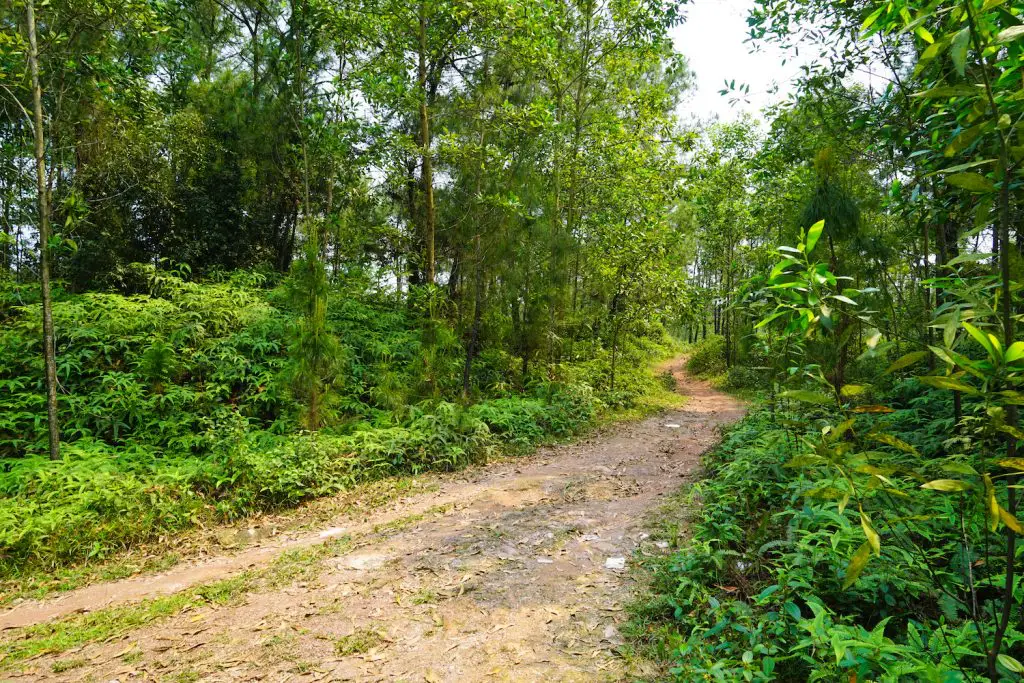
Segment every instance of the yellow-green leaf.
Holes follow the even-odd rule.
[[[995,187],[991,180],[979,174],[975,173],[962,172],[949,175],[945,177],[946,182],[957,187],[976,193],[982,193],[995,191]]]
[[[872,439],[879,442],[893,447],[905,452],[918,455],[916,448],[910,444],[890,434],[883,433],[868,434]]]
[[[852,412],[856,413],[879,414],[896,412],[893,408],[882,405],[861,405],[853,408]]]
[[[998,461],[999,465],[1004,467],[1021,471],[1024,471],[1024,458],[1006,458]]]
[[[984,474],[983,478],[986,494],[986,503],[989,526],[990,531],[995,531],[998,527],[1000,520],[1000,507],[995,497],[995,492],[993,482],[988,474]]]
[[[860,512],[860,519],[862,527],[872,550],[873,550],[876,556],[880,556],[880,537],[871,524],[869,519],[862,509]]]
[[[840,394],[845,397],[854,397],[859,395],[868,390],[869,386],[865,385],[857,385],[849,384],[843,386],[840,391]]]
[[[922,485],[920,488],[946,492],[957,492],[969,490],[972,487],[970,483],[959,480],[947,479],[934,480]]]
[[[996,659],[1000,665],[1012,673],[1024,673],[1024,664],[1023,664],[1011,656],[1004,654],[999,654]]]
[[[1018,534],[1024,534],[1024,529],[1016,518],[1008,511],[997,504],[999,517],[1003,524],[1004,524]]]
[[[833,404],[834,400],[830,397],[821,393],[808,390],[790,390],[778,394],[782,398],[788,398],[799,401],[821,405],[826,405]]]
[[[906,367],[908,367],[919,362],[928,356],[928,351],[916,351],[907,354],[896,360],[885,370],[883,374],[888,374]]]
[[[853,556],[847,568],[842,587],[843,591],[847,589],[855,583],[870,559],[871,550],[871,546],[869,542],[865,541],[858,549]]]
[[[975,388],[969,385],[951,377],[941,376],[920,376],[916,379],[924,384],[936,388],[963,392],[967,394],[977,394],[978,392]]]
[[[822,234],[824,227],[824,220],[819,220],[808,229],[806,244],[806,253],[810,254]]]

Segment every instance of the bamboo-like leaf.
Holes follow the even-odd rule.
[[[880,556],[880,539],[879,535],[873,527],[867,515],[860,509],[860,519],[862,528],[867,538],[871,548],[874,552],[876,556]]]
[[[1004,424],[999,426],[998,429],[1000,431],[1010,435],[1019,440],[1024,440],[1024,431],[1018,427]]]
[[[788,398],[799,401],[821,405],[829,405],[835,402],[833,398],[821,393],[808,390],[789,390],[778,394],[782,398]]]
[[[824,220],[819,220],[808,229],[806,244],[806,253],[810,254],[813,250],[822,234],[824,227]]]
[[[871,551],[871,544],[866,540],[858,549],[851,559],[847,567],[846,572],[842,586],[842,590],[846,590],[855,583],[870,559]]]
[[[1000,506],[998,508],[998,512],[1001,522],[1018,534],[1024,534],[1024,529],[1014,515]]]
[[[960,391],[972,395],[979,393],[977,389],[965,383],[951,377],[941,376],[920,376],[915,379],[922,383],[935,388],[956,391]]]
[[[996,355],[996,350],[991,341],[990,336],[984,333],[972,324],[967,322],[963,322],[962,326],[986,351],[989,356],[994,360],[1000,360],[1001,354]]]
[[[952,86],[940,86],[912,94],[911,97],[919,98],[934,99],[956,97],[964,97],[977,96],[983,94],[984,90],[980,86],[966,85],[954,85]]]
[[[969,490],[973,486],[968,482],[959,480],[947,479],[938,479],[923,484],[920,488],[946,492],[957,492]]]
[[[928,351],[915,351],[905,355],[893,362],[882,374],[889,374],[893,372],[910,366],[919,362],[928,356]]]
[[[1024,37],[1024,25],[1017,25],[1005,29],[998,34],[997,35],[994,42],[998,44],[1004,44]]]
[[[856,413],[871,414],[885,414],[895,412],[895,410],[889,406],[879,405],[861,405],[853,408],[852,412]]]
[[[965,74],[967,50],[969,46],[970,34],[968,28],[963,28],[954,36],[951,42],[950,55],[956,70],[962,78]]]
[[[915,447],[908,443],[890,434],[881,432],[877,433],[869,434],[869,437],[876,441],[893,447],[910,454],[919,455]]]
[[[995,187],[991,180],[979,174],[975,173],[962,172],[949,175],[945,178],[946,182],[950,184],[975,193],[983,193],[995,191]]]
[[[993,482],[988,474],[984,474],[983,479],[986,495],[986,504],[988,521],[990,531],[996,531],[1000,521],[1000,507],[996,499]]]

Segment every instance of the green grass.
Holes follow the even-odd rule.
[[[338,655],[344,657],[364,653],[391,642],[387,635],[379,629],[363,627],[357,629],[351,634],[338,638],[335,642],[335,650]]]

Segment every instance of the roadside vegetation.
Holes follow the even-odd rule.
[[[698,151],[687,209],[694,216],[697,274],[706,313],[689,324],[690,369],[725,388],[757,395],[751,411],[705,459],[705,476],[689,496],[687,531],[664,558],[652,561],[650,593],[636,604],[631,632],[639,650],[665,663],[667,676],[680,681],[1012,681],[1024,675],[1024,593],[1021,589],[1019,498],[1024,461],[1019,455],[1024,351],[1020,330],[1022,166],[1024,32],[1020,8],[999,2],[853,3],[759,1],[749,16],[754,40],[820,51],[819,60],[807,69],[792,97],[767,111],[767,131],[745,121],[712,126]],[[885,74],[883,90],[862,87],[846,77],[862,68]],[[727,84],[726,95],[744,97],[743,85]]]

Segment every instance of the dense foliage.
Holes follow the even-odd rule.
[[[240,272],[220,282],[197,283],[150,269],[146,294],[95,293],[58,297],[55,306],[65,448],[62,460],[51,462],[45,457],[46,432],[41,427],[42,378],[38,336],[38,307],[22,300],[19,288],[5,289],[0,338],[0,382],[4,388],[0,426],[0,555],[4,569],[102,556],[172,530],[295,503],[388,475],[461,467],[498,449],[520,448],[578,432],[608,405],[627,405],[655,385],[643,368],[660,347],[630,342],[625,352],[628,363],[613,394],[608,392],[609,352],[599,346],[579,349],[585,360],[566,370],[566,380],[552,383],[541,374],[518,377],[519,359],[495,349],[474,366],[474,383],[488,388],[472,405],[443,398],[459,393],[462,365],[457,346],[436,360],[444,369],[427,390],[421,338],[415,311],[396,303],[394,296],[356,297],[365,283],[348,283],[349,291],[335,287],[326,323],[327,332],[346,341],[339,376],[331,388],[333,419],[317,433],[302,430],[306,410],[293,381],[297,363],[289,349],[302,325],[302,310],[292,306],[288,283],[271,287],[265,276]]]
[[[103,556],[171,530],[285,505],[389,474],[458,467],[498,448],[518,448],[577,432],[604,409],[628,407],[654,384],[645,365],[673,342],[662,331],[685,305],[683,244],[670,211],[681,185],[683,136],[673,112],[690,80],[684,60],[672,51],[667,32],[681,17],[675,2],[504,2],[284,0],[280,1],[16,0],[0,7],[0,540],[0,566],[10,572]]]
[[[1019,533],[1020,444],[1019,405],[1024,404],[1024,343],[1018,326],[1024,242],[1020,219],[1024,191],[1022,83],[1024,20],[1020,6],[997,1],[855,3],[759,1],[749,17],[752,40],[817,49],[819,58],[805,69],[792,98],[768,110],[768,134],[751,121],[712,127],[698,148],[685,210],[696,235],[692,269],[705,291],[693,299],[705,307],[686,326],[690,340],[716,332],[696,348],[692,366],[702,372],[743,369],[724,384],[763,386],[765,407],[741,425],[713,457],[693,540],[659,570],[653,616],[669,617],[654,640],[674,662],[678,680],[1017,680],[1024,671]],[[862,69],[886,76],[882,90],[862,86],[851,76]]]

